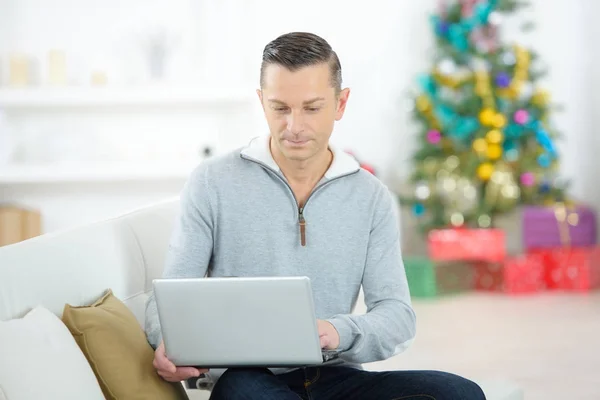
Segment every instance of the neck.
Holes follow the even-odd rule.
[[[291,184],[313,186],[320,181],[330,166],[333,159],[333,155],[329,148],[308,160],[290,160],[284,157],[276,147],[271,138],[270,145],[270,150],[274,160],[278,165],[282,173]]]

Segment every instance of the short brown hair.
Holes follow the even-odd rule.
[[[338,56],[327,41],[315,34],[303,32],[291,32],[280,36],[267,44],[263,51],[262,61],[260,73],[260,85],[263,86],[264,82],[264,72],[267,66],[271,64],[275,64],[283,66],[292,72],[304,67],[326,62],[329,64],[331,76],[331,83],[337,92],[341,91],[342,80],[341,65]]]

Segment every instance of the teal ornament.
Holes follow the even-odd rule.
[[[419,84],[422,90],[431,96],[435,95],[437,91],[437,87],[435,82],[433,78],[429,75],[423,74],[425,75],[422,75],[418,78]]]
[[[463,27],[457,24],[453,24],[449,30],[449,39],[452,44],[455,48],[461,52],[466,52],[468,49],[468,42],[466,32]]]
[[[453,130],[460,139],[465,139],[478,130],[479,126],[478,121],[474,118],[459,118]]]
[[[413,214],[418,217],[422,216],[425,212],[425,207],[424,205],[420,203],[416,203],[413,207]]]
[[[513,148],[504,152],[505,159],[509,162],[514,162],[518,161],[519,157],[519,152],[517,149]]]
[[[462,25],[465,30],[465,31],[470,33],[478,24],[476,18],[472,17],[473,18],[466,19],[462,24]]]
[[[448,107],[443,105],[438,105],[435,110],[435,113],[438,120],[439,120],[443,127],[447,127],[452,126],[454,122],[455,116],[454,112]]]
[[[514,162],[518,161],[519,156],[519,152],[517,148],[516,147],[515,141],[508,139],[510,140],[505,140],[502,146],[503,146],[503,150],[504,158],[509,162]]]
[[[479,23],[483,25],[488,23],[488,20],[491,13],[493,9],[493,5],[488,2],[483,2],[476,5],[474,13],[477,17]]]
[[[480,125],[477,119],[470,117],[462,117],[455,113],[452,109],[447,106],[439,104],[435,109],[435,113],[438,120],[441,124],[444,131],[454,138],[462,141],[469,138],[469,136],[479,129]]]
[[[524,131],[523,127],[513,123],[512,123],[510,124],[509,124],[505,127],[504,132],[506,138],[514,139],[518,138],[522,135]]]
[[[538,157],[538,163],[542,168],[546,168],[550,167],[551,163],[551,157],[546,153],[542,154]]]

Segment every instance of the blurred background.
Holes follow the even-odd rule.
[[[406,260],[414,296],[439,299],[444,286],[466,281],[459,268],[448,276],[439,274],[440,263],[461,260],[466,254],[444,254],[444,238],[418,235],[415,219],[425,212],[431,188],[414,177],[414,157],[424,137],[414,117],[415,99],[411,94],[421,89],[417,77],[430,71],[439,51],[439,27],[432,29],[431,15],[445,15],[445,7],[458,1],[422,0],[380,0],[371,2],[324,0],[293,2],[263,0],[0,0],[0,246],[45,233],[66,229],[107,218],[178,195],[192,168],[204,159],[246,144],[250,138],[267,132],[256,93],[262,50],[267,42],[289,31],[312,31],[328,40],[342,61],[344,85],[352,89],[345,117],[336,126],[332,141],[352,153],[396,193],[407,190],[419,198],[403,211],[403,243],[406,256],[424,257],[434,246],[437,256]],[[598,278],[564,301],[556,294],[527,297],[524,303],[513,303],[513,297],[471,300],[451,297],[450,303],[419,303],[427,346],[408,358],[405,366],[448,368],[468,374],[477,372],[516,380],[530,390],[528,398],[553,398],[550,391],[578,399],[600,399],[600,393],[592,385],[595,376],[572,371],[600,371],[597,338],[600,320],[598,297],[588,297]],[[537,81],[563,109],[550,114],[552,125],[564,138],[554,141],[560,158],[553,173],[570,182],[568,198],[579,199],[591,212],[585,220],[593,224],[582,243],[595,246],[597,224],[594,210],[600,206],[600,187],[597,183],[600,141],[594,130],[600,123],[600,54],[598,50],[600,3],[594,0],[533,0],[530,7],[493,23],[501,26],[501,41],[508,45],[515,43],[538,52],[537,66],[549,72]],[[507,253],[524,256],[522,214],[496,220],[510,245]],[[600,263],[598,253],[579,255],[577,266]],[[447,224],[460,227],[467,216],[452,211]],[[575,335],[565,340],[566,328],[576,326],[589,341]],[[448,328],[460,339],[449,350],[445,334]],[[482,248],[495,247],[495,238],[473,239]],[[494,256],[470,255],[470,260],[500,263]],[[465,308],[478,317],[461,328]],[[569,372],[572,384],[582,390],[576,395],[570,383],[555,387]],[[510,261],[519,268],[536,264],[537,260]],[[537,281],[516,291],[540,292]],[[518,28],[525,22],[533,22],[535,28],[525,33]],[[437,133],[426,132],[431,145],[438,142]],[[451,75],[458,70],[446,62],[445,72]],[[536,339],[545,337],[549,341],[542,347]],[[541,318],[538,310],[555,311]],[[488,268],[484,279],[495,279]],[[521,187],[529,186],[521,174]],[[498,286],[498,292],[507,292],[506,286]],[[523,351],[534,348],[535,355]]]
[[[285,31],[308,30],[324,36],[339,54],[343,67],[344,84],[352,89],[347,115],[336,127],[333,140],[376,168],[380,178],[391,185],[410,174],[410,156],[416,145],[406,91],[415,85],[416,76],[428,68],[435,45],[428,17],[438,7],[438,1],[403,1],[381,0],[368,5],[352,2],[306,0],[300,7],[269,0],[137,0],[78,1],[0,0],[0,200],[38,208],[44,213],[44,231],[51,231],[99,219],[178,192],[192,165],[206,155],[220,153],[247,143],[248,139],[266,131],[255,92],[263,46]],[[573,195],[599,204],[600,190],[594,181],[598,162],[594,154],[599,139],[593,133],[600,117],[594,110],[600,79],[597,72],[600,62],[593,42],[598,35],[595,19],[599,6],[592,0],[533,1],[533,8],[506,21],[503,31],[507,38],[535,48],[551,70],[545,82],[554,99],[565,106],[565,111],[552,117],[567,139],[558,143],[562,158],[561,173],[573,180]],[[533,20],[537,28],[525,35],[516,28],[521,20]]]

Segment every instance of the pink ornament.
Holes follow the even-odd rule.
[[[527,173],[523,173],[520,178],[522,184],[525,186],[529,187],[534,185],[535,183],[535,178],[534,174],[530,172],[525,172]]]
[[[514,121],[518,124],[522,125],[526,124],[529,120],[529,114],[527,110],[522,109],[517,111],[516,111],[514,115]]]
[[[441,140],[441,133],[437,130],[430,130],[427,134],[427,141],[432,144],[436,144],[440,142]]]
[[[475,6],[478,2],[480,0],[460,0],[461,6],[461,13],[463,17],[471,17],[473,14]]]

